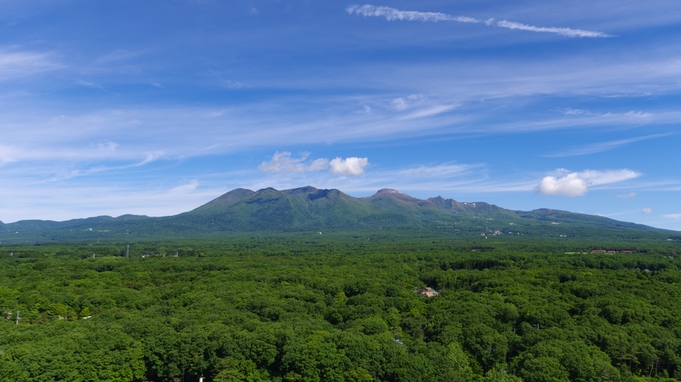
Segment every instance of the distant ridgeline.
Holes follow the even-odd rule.
[[[590,238],[675,240],[681,237],[680,233],[596,216],[540,208],[529,212],[508,210],[483,202],[467,203],[438,197],[421,200],[391,189],[382,189],[371,197],[355,198],[335,189],[317,189],[312,186],[280,191],[270,188],[254,191],[243,189],[235,189],[191,211],[169,217],[155,217],[124,215],[116,218],[103,216],[61,222],[38,220],[26,220],[7,224],[0,222],[0,243],[44,243],[69,241],[161,239],[165,237],[189,238],[253,232],[354,231],[382,230],[386,232],[422,232],[428,234],[499,240],[512,237],[554,237],[560,239]]]

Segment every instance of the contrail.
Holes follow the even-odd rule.
[[[446,21],[454,21],[468,23],[478,23],[482,21],[474,18],[462,16],[453,16],[438,12],[430,12],[404,11],[385,6],[375,6],[366,4],[362,6],[356,5],[351,5],[346,8],[346,11],[351,14],[361,15],[367,17],[384,17],[389,21],[398,20],[431,22]]]
[[[548,33],[553,33],[569,37],[583,37],[594,38],[613,37],[601,32],[567,28],[555,27],[538,27],[505,20],[501,20],[496,23],[498,27],[528,31]]]
[[[483,23],[488,26],[495,26],[503,28],[543,33],[552,33],[568,37],[604,38],[613,36],[597,31],[591,31],[561,27],[539,27],[506,20],[502,20],[495,22],[491,19],[485,21],[470,17],[464,16],[455,16],[439,12],[429,12],[409,11],[399,10],[391,7],[366,4],[367,5],[350,5],[345,9],[350,15],[354,14],[369,17],[383,17],[389,21],[399,20],[402,21],[416,21],[429,22],[450,21],[466,23]]]

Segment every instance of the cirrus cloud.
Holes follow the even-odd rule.
[[[552,33],[568,37],[596,38],[613,37],[603,32],[577,29],[562,27],[540,27],[507,20],[502,20],[496,21],[492,18],[486,20],[482,20],[466,16],[455,16],[439,12],[405,11],[386,6],[375,6],[370,4],[360,5],[353,4],[346,7],[346,12],[367,17],[382,17],[389,21],[413,21],[430,22],[451,21],[463,23],[483,24],[487,26],[495,26],[508,29],[544,33]]]
[[[349,14],[353,14],[361,15],[365,17],[383,17],[389,21],[399,20],[402,21],[418,21],[427,22],[450,21],[469,23],[478,23],[481,21],[474,18],[465,16],[454,16],[438,12],[430,12],[408,11],[400,10],[386,6],[377,6],[366,4],[361,6],[357,5],[350,5],[345,9]]]
[[[2,49],[0,51],[0,80],[8,80],[56,70],[64,67],[55,61],[53,55],[49,53],[41,53],[26,51],[9,51]]]

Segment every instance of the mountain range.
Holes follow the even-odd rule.
[[[336,189],[318,189],[310,186],[286,190],[262,189],[257,191],[235,189],[191,211],[168,217],[152,217],[133,215],[124,215],[116,218],[104,216],[64,221],[26,220],[5,224],[0,221],[0,243],[25,242],[56,242],[89,240],[94,238],[107,240],[168,238],[192,238],[230,233],[265,232],[364,230],[425,230],[453,235],[485,237],[496,236],[554,236],[560,238],[583,237],[638,237],[642,235],[667,235],[679,233],[602,217],[548,209],[525,211],[508,210],[485,202],[463,202],[437,197],[421,200],[391,189],[382,189],[370,197],[358,198],[352,197]]]

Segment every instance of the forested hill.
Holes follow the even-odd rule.
[[[678,233],[601,217],[547,209],[528,211],[513,211],[483,202],[463,202],[437,197],[421,200],[391,189],[382,189],[372,196],[364,198],[355,198],[335,189],[318,189],[310,186],[281,191],[270,188],[254,191],[243,189],[233,190],[191,211],[173,216],[152,218],[144,216],[126,215],[116,218],[104,216],[60,222],[37,220],[29,220],[6,224],[0,223],[0,242],[55,242],[69,240],[121,240],[173,237],[193,237],[223,233],[346,230],[425,230],[467,236],[544,236],[568,238],[601,236],[634,238],[643,236],[660,238]]]

